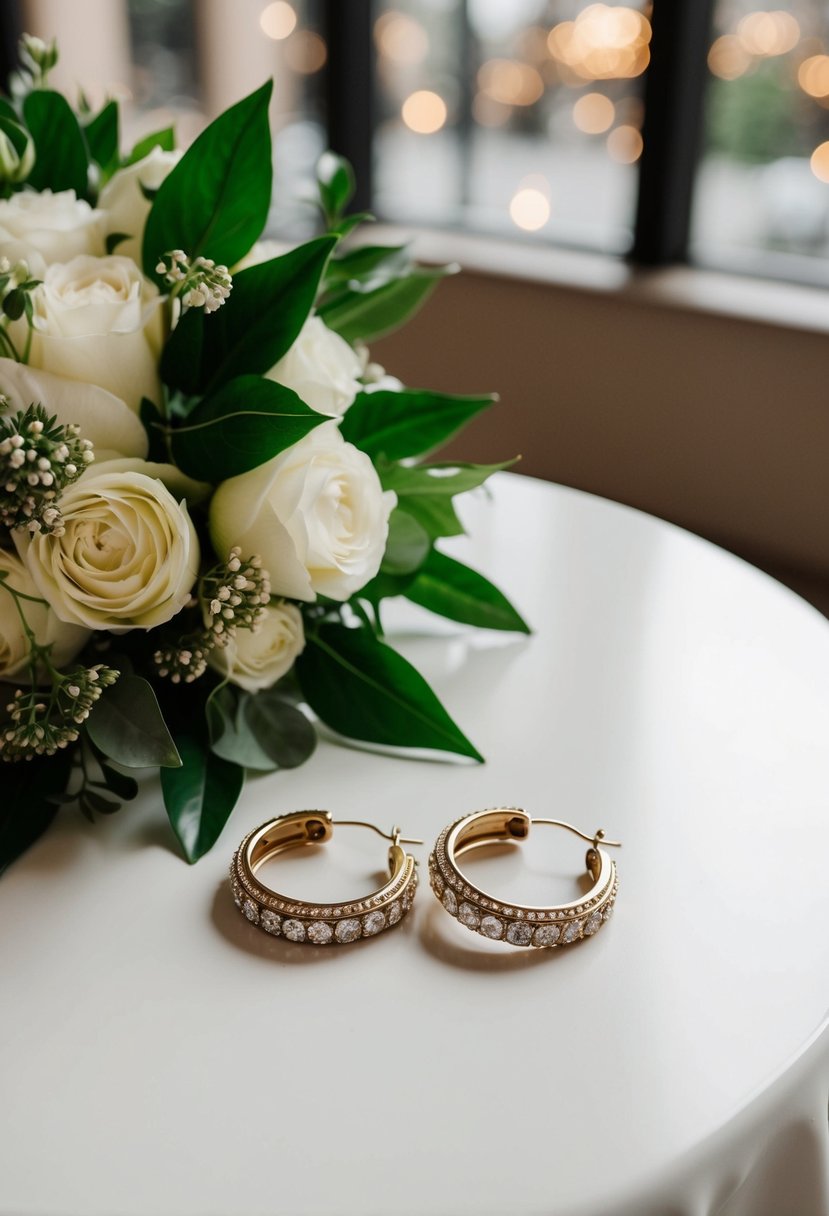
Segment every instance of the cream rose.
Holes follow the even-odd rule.
[[[148,448],[147,434],[137,415],[120,399],[95,385],[66,379],[7,358],[0,358],[0,395],[5,396],[13,410],[23,409],[38,402],[63,425],[77,422],[82,437],[91,440],[96,458],[99,462],[113,456],[146,456]]]
[[[62,493],[60,504],[65,531],[60,537],[42,533],[27,539],[14,532],[16,544],[40,593],[63,621],[120,634],[134,628],[150,629],[171,619],[187,602],[198,572],[199,544],[184,501],[179,502],[159,479],[168,468],[135,461],[114,461],[92,466],[81,478]],[[169,469],[172,479],[178,470]]]
[[[209,664],[233,683],[252,693],[270,687],[289,671],[295,659],[305,648],[305,640],[301,613],[295,605],[285,603],[269,605],[265,610],[265,616],[256,630],[239,629],[224,648],[217,648],[210,652]]]
[[[306,437],[265,464],[220,484],[211,503],[210,530],[217,553],[227,552],[234,545],[240,545],[245,553],[260,555],[275,594],[302,601],[313,601],[318,594],[343,602],[377,573],[386,545],[389,516],[397,500],[394,492],[384,492],[370,458],[342,438],[336,422],[330,421],[317,426]]]
[[[362,361],[348,343],[328,327],[320,317],[312,316],[307,319],[294,343],[288,351],[265,376],[270,379],[286,386],[296,392],[308,406],[323,414],[339,417],[343,415],[361,389]]]
[[[157,190],[182,155],[181,151],[165,151],[155,146],[148,155],[141,160],[116,172],[100,193],[99,207],[103,212],[104,230],[106,234],[128,234],[129,239],[119,243],[115,249],[119,255],[129,257],[140,266],[142,261],[142,243],[145,224],[151,205],[141,189]],[[159,257],[165,250],[158,250]]]
[[[66,665],[81,649],[89,636],[89,630],[60,621],[54,612],[45,603],[24,601],[20,605],[28,626],[40,645],[52,644],[51,661],[57,668]],[[0,585],[0,679],[7,680],[16,676],[28,665],[29,645],[13,596]],[[28,596],[39,597],[39,592],[24,564],[16,553],[0,549],[0,572],[6,575],[4,582],[16,591]]]
[[[117,256],[96,258],[82,255],[68,262],[50,266],[34,295],[36,327],[31,348],[30,364],[70,379],[95,383],[123,400],[137,413],[143,395],[157,403],[161,396],[158,363],[163,336],[163,324],[158,291],[129,258]],[[14,325],[19,341],[25,341],[25,320]]]
[[[12,262],[25,258],[35,277],[41,277],[47,266],[55,262],[66,262],[80,255],[98,255],[104,252],[102,213],[76,197],[74,189],[55,193],[49,190],[37,192],[23,190],[0,202],[0,256],[5,256]]]

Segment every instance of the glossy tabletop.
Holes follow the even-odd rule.
[[[536,630],[531,639],[471,631],[410,607],[390,616],[397,645],[417,664],[488,761],[481,766],[370,755],[326,740],[304,768],[251,780],[216,849],[192,869],[177,857],[154,782],[119,815],[92,827],[71,812],[0,881],[0,1211],[3,1216],[509,1216],[686,1212],[677,1196],[688,1162],[701,1181],[726,1169],[717,1154],[741,1119],[774,1096],[808,1056],[821,1067],[829,1055],[829,889],[826,846],[829,787],[829,624],[805,603],[746,564],[694,537],[635,511],[570,490],[503,474],[463,512],[471,534],[450,548],[505,589]],[[325,950],[272,939],[242,919],[229,896],[226,865],[241,836],[273,814],[313,806],[422,836],[421,871],[440,827],[470,810],[514,804],[622,839],[616,914],[593,939],[557,950],[517,949],[470,934],[441,909],[424,880],[405,924],[372,940]],[[530,903],[576,896],[586,846],[558,830],[537,827],[523,846],[477,860],[475,876],[503,897]],[[356,896],[376,884],[386,847],[370,833],[342,827],[327,846],[272,862],[274,886],[323,901]]]

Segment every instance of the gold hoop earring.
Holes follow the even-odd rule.
[[[619,842],[607,841],[601,828],[591,837],[562,821],[534,818],[519,808],[493,808],[464,816],[442,830],[429,859],[430,885],[445,909],[468,929],[492,940],[503,940],[514,946],[552,947],[571,943],[583,937],[592,936],[610,916],[615,902],[618,882],[615,864],[600,845],[620,847]],[[586,866],[594,884],[583,897],[570,903],[546,906],[506,904],[471,883],[458,866],[456,858],[482,845],[508,842],[517,843],[527,838],[533,824],[559,826],[590,842],[586,855]]]
[[[400,829],[395,827],[389,835],[372,824],[359,821],[335,821],[329,811],[305,810],[276,817],[246,835],[233,857],[230,868],[230,882],[235,903],[247,920],[274,936],[281,935],[293,942],[306,942],[314,945],[345,944],[363,937],[372,937],[400,922],[411,907],[417,884],[416,859],[401,848],[401,844],[422,842],[402,838]],[[327,905],[287,897],[262,883],[255,874],[264,862],[287,850],[321,844],[331,839],[334,826],[365,826],[391,842],[388,854],[390,878],[381,888],[361,899]]]

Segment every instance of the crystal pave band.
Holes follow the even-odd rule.
[[[446,911],[468,929],[492,940],[502,940],[514,946],[555,947],[594,935],[612,913],[618,887],[615,863],[599,845],[605,834],[600,831],[592,838],[559,821],[533,819],[519,808],[494,808],[467,815],[441,831],[429,860],[430,885]],[[515,843],[527,838],[532,822],[553,824],[575,832],[592,843],[586,854],[586,867],[594,882],[587,894],[572,903],[544,907],[514,904],[497,899],[470,883],[458,867],[456,858],[474,848],[489,844]]]
[[[234,901],[241,912],[249,921],[271,935],[314,945],[345,944],[364,937],[373,937],[400,922],[411,907],[417,886],[416,860],[401,848],[400,830],[396,829],[386,838],[392,841],[388,854],[390,879],[380,889],[360,899],[330,904],[319,904],[287,897],[266,886],[256,878],[256,872],[264,862],[290,849],[323,843],[331,839],[335,823],[329,811],[305,810],[272,819],[246,836],[233,857],[230,868],[230,882]],[[371,827],[381,835],[387,835],[368,823],[361,826]]]

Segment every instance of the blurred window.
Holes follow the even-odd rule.
[[[374,0],[368,22],[368,0],[349,0],[347,39],[329,48],[326,29],[343,29],[341,0],[74,0],[17,0],[22,28],[60,40],[63,57],[55,82],[67,89],[77,80],[95,105],[110,91],[127,98],[125,143],[137,133],[175,121],[181,142],[189,143],[209,120],[269,75],[276,80],[272,108],[276,188],[272,230],[292,240],[311,232],[315,214],[305,201],[317,158],[327,143],[326,66],[332,54],[339,66],[329,81],[345,95],[332,102],[360,147],[340,149],[367,166],[373,151],[373,211],[391,222],[448,227],[624,255],[631,250],[641,182],[653,216],[676,210],[676,193],[688,204],[694,141],[677,139],[665,154],[643,146],[644,102],[652,54],[672,79],[705,81],[704,139],[694,181],[691,231],[678,241],[698,263],[829,283],[829,0],[771,0],[767,9],[745,0]],[[355,121],[358,75],[374,62],[373,122]],[[661,160],[684,159],[684,175],[674,175],[674,200],[664,199],[666,165],[648,173]],[[695,46],[681,33],[690,16],[696,18]],[[715,26],[706,42],[705,14],[712,7]],[[677,89],[676,112],[689,101]],[[650,117],[665,118],[652,99]]]
[[[622,253],[630,247],[636,199],[636,164],[641,153],[642,77],[649,61],[650,23],[638,6],[556,0],[394,0],[375,5],[374,35],[377,63],[377,123],[375,131],[375,204],[381,215],[394,220],[456,225],[498,235],[537,234],[542,239]]]
[[[711,264],[780,274],[787,277],[828,281],[829,255],[829,6],[825,0],[792,0],[784,6],[760,10],[752,0],[718,0],[709,57],[704,154],[698,169],[691,248],[696,259]]]

